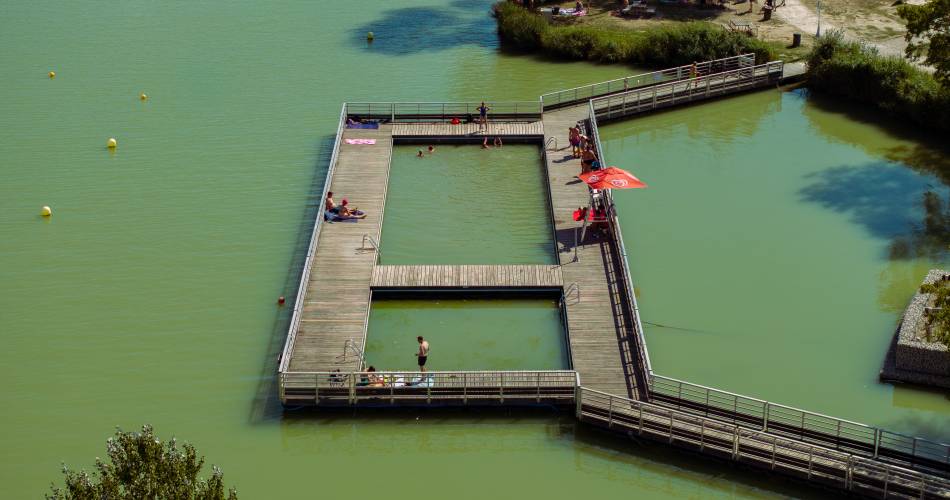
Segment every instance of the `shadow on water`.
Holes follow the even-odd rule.
[[[487,48],[497,48],[498,41],[493,20],[490,16],[490,3],[453,1],[448,7],[409,7],[389,10],[384,12],[382,18],[359,25],[350,30],[350,38],[355,45],[363,46],[368,50],[389,55],[403,56],[469,45]],[[374,33],[374,40],[369,43],[366,39],[368,31]]]
[[[289,409],[281,419],[283,440],[307,439],[317,426],[335,425],[352,426],[357,437],[361,425],[412,426],[424,426],[422,439],[418,433],[407,433],[393,428],[399,439],[422,440],[430,445],[441,442],[425,433],[429,431],[441,433],[440,428],[463,426],[476,434],[478,425],[512,429],[520,425],[543,426],[549,441],[570,445],[574,453],[572,467],[594,474],[618,477],[617,467],[629,467],[635,472],[637,484],[652,492],[660,492],[682,497],[683,489],[670,481],[671,474],[697,482],[704,495],[715,492],[735,493],[734,483],[766,493],[797,498],[831,498],[832,494],[777,475],[766,474],[650,441],[625,436],[577,422],[570,411],[546,407],[536,408],[509,408],[488,407],[478,408],[320,409],[305,408]],[[486,446],[498,447],[499,452],[507,451],[506,439],[499,439]],[[605,469],[605,460],[612,464]],[[360,441],[357,446],[369,445]]]
[[[926,174],[934,175],[944,184],[950,186],[950,145],[939,132],[916,126],[871,107],[841,101],[815,92],[811,92],[806,88],[798,88],[793,91],[807,98],[809,105],[805,106],[804,112],[809,118],[812,125],[824,136],[857,147],[875,156],[882,156],[890,161],[902,163],[914,170]],[[818,116],[813,110],[819,111],[845,117],[849,120],[881,129],[888,134],[900,140],[913,143],[880,148],[874,141],[869,141],[861,128],[836,126],[834,121]]]
[[[279,400],[276,374],[279,356],[282,350],[293,311],[298,286],[304,266],[312,232],[322,204],[322,194],[335,139],[334,134],[323,138],[318,142],[316,154],[317,160],[313,169],[313,175],[307,193],[304,209],[297,232],[297,238],[292,248],[293,252],[284,285],[281,294],[287,299],[285,305],[277,309],[263,360],[257,389],[250,408],[249,421],[253,424],[278,419],[282,413],[282,408]]]
[[[889,259],[903,259],[925,257],[936,259],[945,255],[950,236],[950,209],[946,209],[943,197],[928,180],[909,170],[894,167],[884,162],[874,162],[858,166],[838,166],[809,175],[810,184],[801,189],[799,193],[802,199],[850,217],[851,221],[867,230],[873,237],[889,241]],[[935,187],[941,191],[947,191],[939,186]]]

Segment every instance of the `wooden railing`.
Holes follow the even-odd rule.
[[[540,98],[542,109],[546,111],[561,107],[585,103],[592,99],[648,86],[674,81],[680,81],[694,77],[692,64],[652,72],[634,75],[544,94]],[[696,74],[701,75],[706,75],[714,73],[720,73],[754,65],[755,61],[754,53],[696,63]]]
[[[650,380],[651,402],[694,414],[731,422],[742,427],[756,429],[798,440],[813,443],[833,449],[918,469],[929,469],[950,475],[950,445],[896,433],[867,425],[820,414],[658,375],[651,373]]]
[[[279,374],[287,371],[293,351],[296,335],[299,328],[301,314],[312,265],[313,257],[315,253],[324,219],[323,214],[323,201],[325,200],[331,184],[331,180],[338,160],[340,147],[347,117],[346,111],[347,105],[343,104],[341,111],[336,134],[322,193],[318,201],[319,207],[313,228],[294,304],[293,313],[279,363]]]
[[[572,405],[579,380],[576,371],[436,371],[426,372],[404,371],[370,372],[281,372],[279,388],[281,401],[286,405],[355,406],[366,405],[431,405],[541,404]]]
[[[462,121],[478,118],[481,102],[466,102],[353,102],[345,104],[347,116],[363,119],[385,120],[391,122],[448,122],[455,118]],[[489,120],[527,121],[536,121],[541,119],[542,110],[540,102],[535,101],[513,102],[504,102],[486,101],[485,105],[489,108],[488,115]]]
[[[591,100],[591,105],[598,119],[613,119],[693,101],[744,91],[754,88],[777,84],[782,78],[784,62],[775,61],[756,66],[748,66],[725,72],[703,75],[693,78],[655,85]]]
[[[615,209],[611,189],[604,192],[607,203],[608,224],[614,237],[615,242],[621,258],[618,264],[622,270],[624,291],[627,296],[627,308],[632,316],[634,339],[631,338],[637,359],[633,360],[634,366],[628,367],[642,374],[639,378],[645,383],[648,375],[652,373],[652,369],[640,317],[639,310],[628,262],[627,253],[618,216]],[[593,106],[592,100],[589,104],[589,135],[593,141],[599,159],[604,167],[608,166],[599,134],[599,129]],[[647,387],[636,387],[642,399],[648,399]]]
[[[804,443],[812,443],[836,450],[919,470],[928,470],[944,475],[950,474],[950,445],[888,431],[870,426],[687,382],[655,374],[652,370],[628,263],[620,222],[613,204],[612,195],[609,191],[604,194],[608,204],[608,222],[622,258],[619,264],[623,271],[624,289],[628,297],[628,308],[632,313],[635,338],[631,339],[640,359],[632,366],[649,385],[644,388],[638,387],[641,400],[750,429],[759,430]],[[589,109],[589,132],[601,161],[607,165],[601,140],[593,100]]]
[[[832,449],[710,418],[579,387],[576,402],[576,413],[579,420],[627,434],[645,437],[706,454],[764,469],[780,472],[815,483],[881,498],[945,498],[950,492],[950,481],[939,477],[870,459],[846,452]]]

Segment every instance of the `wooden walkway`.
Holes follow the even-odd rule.
[[[494,122],[490,120],[486,127],[481,127],[475,123],[465,123],[454,125],[447,123],[394,123],[393,128],[393,137],[433,137],[484,136],[515,136],[522,137],[543,135],[542,121],[524,122]]]
[[[566,288],[576,283],[580,292],[566,297],[565,303],[573,368],[579,373],[581,382],[586,387],[613,394],[629,397],[636,397],[634,378],[625,371],[622,354],[626,347],[630,333],[624,323],[618,287],[622,286],[616,267],[618,257],[608,238],[595,239],[591,234],[575,249],[575,234],[580,235],[580,223],[573,221],[573,210],[590,204],[588,187],[575,177],[581,172],[581,161],[573,158],[568,148],[546,151],[546,165],[552,205],[559,260],[562,266],[562,277]],[[589,117],[588,106],[581,105],[544,113],[545,144],[552,137],[557,137],[557,145],[569,145],[568,128]],[[574,263],[575,251],[578,260]]]
[[[373,288],[559,288],[563,285],[560,266],[547,265],[383,265],[374,267],[371,284]]]
[[[392,146],[391,125],[383,125],[378,129],[344,129],[338,162],[330,183],[337,202],[345,197],[369,215],[357,223],[341,222],[324,225],[316,251],[303,305],[301,321],[294,344],[289,367],[290,371],[326,371],[338,368],[345,371],[358,369],[359,356],[348,355],[344,363],[336,357],[343,354],[345,342],[350,341],[361,351],[365,335],[365,327],[370,305],[370,293],[369,284],[377,258],[376,252],[362,249],[363,234],[368,234],[378,241],[381,229],[388,182]],[[347,145],[344,139],[376,139],[376,144]]]

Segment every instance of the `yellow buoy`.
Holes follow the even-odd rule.
[[[147,94],[143,93],[141,93],[139,97],[140,97],[140,100],[144,101],[148,99],[149,98]]]
[[[370,41],[374,40],[375,37],[373,31],[372,33],[371,31],[367,33],[367,40]]]
[[[48,217],[52,215],[51,207],[47,206],[43,206],[41,209],[41,213],[40,211],[41,216]]]
[[[50,71],[48,74],[49,78],[51,79],[55,78],[56,74],[54,71]]]
[[[109,138],[107,142],[107,147],[111,149],[115,149],[117,145],[117,142],[115,138]]]

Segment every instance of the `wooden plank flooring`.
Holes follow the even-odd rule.
[[[572,262],[575,254],[575,229],[581,225],[572,218],[573,210],[590,204],[587,186],[574,177],[581,172],[581,160],[572,158],[568,137],[568,128],[588,117],[588,106],[581,105],[544,113],[545,144],[553,135],[561,149],[546,151],[546,164],[553,211],[559,260],[562,265],[562,278],[566,288],[575,282],[580,289],[579,297],[572,293],[565,300],[573,366],[584,386],[611,394],[636,397],[632,379],[628,384],[628,375],[625,371],[622,355],[629,332],[617,316],[616,300],[617,277],[612,267],[613,252],[609,242],[588,237],[577,249],[578,262]]]
[[[371,284],[372,288],[557,288],[562,286],[561,267],[554,265],[378,265],[374,268]]]
[[[342,139],[376,139],[375,145],[351,145],[341,141],[339,157],[330,187],[336,201],[348,198],[350,204],[368,213],[366,218],[355,223],[341,222],[324,225],[313,260],[313,265],[304,300],[300,325],[295,341],[289,367],[289,371],[326,371],[338,368],[344,371],[356,370],[358,357],[349,354],[345,363],[336,358],[343,353],[345,341],[352,340],[361,351],[371,299],[369,284],[377,258],[376,251],[361,249],[364,233],[379,241],[388,182],[392,144],[392,126],[385,124],[378,129],[345,129]]]
[[[465,123],[454,125],[447,123],[393,123],[393,137],[428,137],[461,136],[539,136],[543,136],[543,126],[541,121],[527,122],[493,122],[489,121],[487,128],[481,127],[475,123]]]

